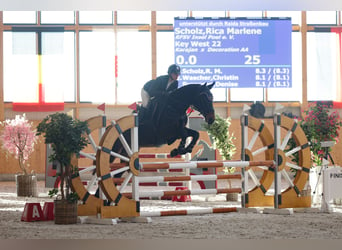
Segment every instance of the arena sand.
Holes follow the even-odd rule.
[[[14,182],[0,182],[0,239],[78,239],[89,240],[93,239],[138,240],[241,240],[249,239],[260,240],[320,239],[325,240],[342,239],[342,206],[333,205],[333,213],[323,213],[316,209],[312,209],[308,212],[295,212],[289,215],[271,214],[264,214],[261,208],[259,213],[234,212],[223,214],[213,214],[184,216],[152,217],[151,223],[134,223],[120,220],[115,224],[108,225],[80,223],[73,225],[57,225],[52,221],[25,222],[20,220],[26,202],[40,202],[43,207],[44,201],[53,201],[47,194],[49,190],[44,187],[44,182],[40,181],[38,185],[39,197],[16,197],[16,187]],[[194,196],[191,202],[184,203],[168,201],[146,200],[141,201],[141,210],[148,211],[158,209],[182,209],[190,207],[240,206],[238,201],[227,203],[224,196],[208,196],[206,199]],[[201,246],[205,246],[204,242]]]

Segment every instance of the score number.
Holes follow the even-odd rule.
[[[261,60],[261,56],[259,55],[246,55],[244,56],[246,60],[245,60],[244,64],[251,65],[256,65],[260,64]]]
[[[178,55],[176,58],[176,64],[182,65],[184,64],[195,65],[197,62],[197,57],[194,55],[189,55],[187,58],[187,59],[182,55]]]

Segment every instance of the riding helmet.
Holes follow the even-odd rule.
[[[168,74],[169,76],[173,73],[180,75],[180,67],[178,65],[174,64],[173,64],[169,66],[168,70]]]

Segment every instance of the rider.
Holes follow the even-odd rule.
[[[155,79],[148,81],[143,87],[141,91],[142,105],[143,107],[147,107],[147,106],[151,99],[165,96],[169,93],[178,88],[178,83],[177,79],[180,74],[180,68],[177,64],[173,64],[169,66],[168,71],[168,75],[164,75],[160,76]]]

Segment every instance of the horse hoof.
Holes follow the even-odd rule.
[[[192,149],[188,149],[187,148],[186,153],[192,153]]]
[[[178,150],[178,154],[183,155],[187,153],[188,153],[188,149],[187,151],[184,147],[184,149]]]
[[[179,153],[177,149],[173,149],[170,153],[170,156],[173,157],[177,156]]]

